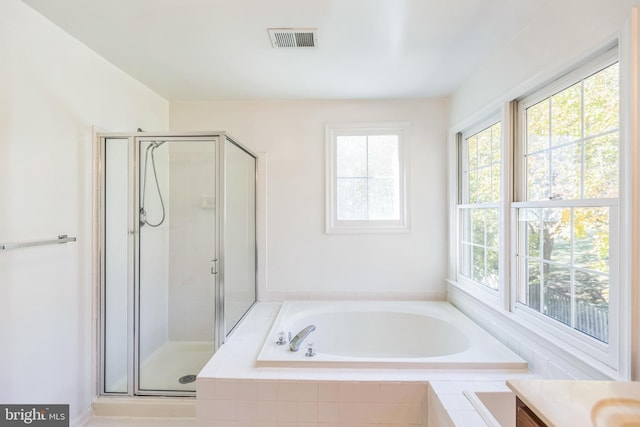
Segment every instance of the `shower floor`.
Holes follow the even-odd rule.
[[[169,342],[165,343],[143,361],[140,372],[140,390],[149,390],[188,391],[195,391],[195,382],[180,384],[179,379],[186,375],[197,375],[213,355],[214,347],[212,342]]]

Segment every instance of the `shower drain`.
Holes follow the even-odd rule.
[[[179,383],[182,384],[186,384],[194,382],[196,379],[196,375],[190,374],[188,375],[186,375],[179,378]]]

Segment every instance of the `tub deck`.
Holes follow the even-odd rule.
[[[324,369],[303,366],[289,367],[258,366],[257,357],[267,334],[276,318],[282,303],[258,303],[247,316],[226,343],[221,347],[198,375],[196,405],[198,425],[305,426],[351,427],[355,425],[379,427],[383,420],[385,426],[423,427],[429,424],[448,427],[465,426],[484,426],[482,419],[462,394],[464,390],[506,391],[505,379],[532,377],[526,369],[430,369],[425,367],[405,369],[359,367],[343,367]]]

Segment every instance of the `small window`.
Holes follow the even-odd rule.
[[[406,203],[406,168],[405,161],[407,124],[380,124],[362,125],[327,125],[327,220],[326,229],[327,233],[382,232],[406,231],[408,227]]]

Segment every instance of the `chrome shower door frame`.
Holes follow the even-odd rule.
[[[97,227],[98,245],[99,273],[98,360],[97,394],[107,396],[195,396],[195,391],[140,390],[140,223],[139,219],[140,191],[138,183],[141,166],[140,161],[140,149],[142,142],[161,139],[165,141],[209,141],[214,144],[214,174],[215,178],[214,251],[211,267],[214,283],[214,323],[213,327],[214,353],[224,342],[225,338],[232,330],[226,331],[224,312],[225,301],[224,282],[224,236],[225,222],[223,205],[225,194],[225,142],[229,141],[257,160],[256,155],[234,140],[226,132],[169,132],[155,133],[138,132],[134,133],[98,133],[99,154],[98,165],[98,222]],[[106,373],[106,284],[105,273],[106,255],[105,250],[106,235],[105,230],[106,219],[105,202],[106,192],[105,179],[106,143],[108,139],[126,139],[128,146],[127,202],[129,205],[127,247],[128,254],[127,259],[127,388],[126,392],[107,392],[105,379]]]

